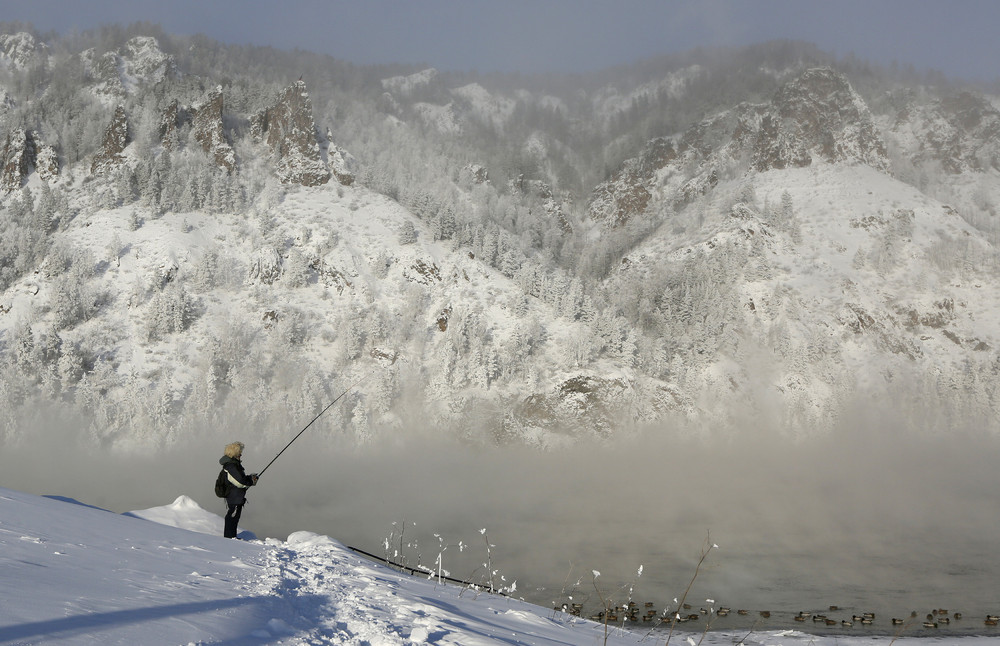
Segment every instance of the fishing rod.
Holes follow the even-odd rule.
[[[347,549],[371,559],[399,569],[413,576],[418,576],[430,575],[430,578],[462,585],[477,590],[481,588],[485,590],[485,586],[468,581],[439,574],[425,568],[413,567],[407,566],[373,554],[355,547],[347,546]],[[506,597],[511,595],[507,592],[502,590],[492,590],[491,593]]]
[[[277,460],[284,451],[288,449],[291,445],[300,436],[331,407],[344,396],[353,390],[362,383],[374,375],[374,370],[367,375],[354,383],[346,389],[325,407],[302,429],[293,438],[257,475],[258,478]]]

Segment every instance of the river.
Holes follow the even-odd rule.
[[[493,584],[544,607],[581,603],[584,615],[596,613],[602,605],[651,604],[658,614],[674,608],[694,576],[702,551],[711,547],[685,600],[717,628],[868,631],[893,635],[892,617],[907,619],[906,634],[938,633],[991,634],[982,617],[1000,613],[997,493],[1000,489],[1000,441],[990,435],[920,435],[860,427],[850,432],[797,440],[748,432],[723,438],[693,437],[654,429],[614,443],[585,443],[544,451],[522,447],[492,448],[470,446],[429,435],[402,435],[357,448],[321,435],[305,436],[268,470],[244,512],[242,526],[262,536],[284,537],[298,529],[327,534],[348,545],[405,562],[434,567],[438,559],[452,577],[488,585],[487,563],[493,566]],[[118,512],[167,504],[183,493],[220,515],[224,510],[211,493],[222,436],[146,455],[95,451],[43,441],[6,446],[0,460],[1,486],[37,493],[65,495]],[[244,461],[250,471],[263,467],[280,447],[249,445]],[[925,615],[946,608],[950,623],[924,630]],[[793,620],[801,611],[827,614],[837,625]],[[871,626],[841,624],[869,611],[877,617]],[[727,618],[715,613],[721,606],[733,609]]]

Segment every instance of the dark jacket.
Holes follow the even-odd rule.
[[[246,489],[254,485],[253,479],[246,474],[240,460],[228,456],[224,456],[218,461],[228,474],[228,478],[231,485],[229,493],[226,499],[228,504],[233,505],[245,504],[245,499]]]

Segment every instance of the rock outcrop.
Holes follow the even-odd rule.
[[[640,156],[626,161],[612,177],[593,191],[588,209],[590,217],[610,228],[623,226],[646,209],[656,190],[672,195],[672,204],[680,207],[711,191],[719,181],[720,168],[733,167],[750,157],[750,171],[764,172],[773,169],[808,166],[815,161],[863,163],[886,173],[889,167],[886,146],[867,106],[844,76],[826,67],[808,70],[779,89],[772,101],[766,104],[742,104],[691,126],[681,138],[658,138],[649,142]]]
[[[34,139],[35,154],[36,153],[34,162],[35,170],[41,180],[48,182],[54,180],[59,176],[60,170],[57,151],[54,147],[46,144],[38,138],[37,133],[32,132],[28,134]]]
[[[345,150],[335,145],[331,144],[328,149],[328,164],[331,171],[339,183],[346,186],[352,185],[355,180],[358,165],[356,159]]]
[[[161,116],[159,131],[160,142],[164,149],[168,151],[173,151],[178,145],[178,128],[181,123],[181,114],[178,101],[175,98],[167,107]]]
[[[104,174],[118,167],[124,159],[123,153],[129,141],[128,123],[124,106],[117,105],[111,122],[104,132],[101,148],[93,160],[90,171],[94,174]]]
[[[915,163],[936,162],[948,173],[955,174],[970,171],[1000,170],[1000,111],[985,97],[969,92],[961,92],[923,105],[910,101],[900,108],[890,129]]]
[[[677,158],[677,151],[671,141],[665,138],[651,140],[639,157],[626,161],[622,168],[608,181],[599,185],[593,192],[589,209],[591,218],[603,221],[607,226],[614,227],[623,226],[634,216],[644,211],[652,196],[650,182],[655,172]]]
[[[88,68],[89,75],[95,80],[94,92],[99,95],[103,95],[118,99],[123,98],[126,93],[119,72],[119,56],[114,52],[108,52],[95,59],[89,58],[94,54],[93,50],[88,50],[81,55]]]
[[[460,177],[464,180],[469,182],[474,185],[485,184],[489,183],[490,179],[489,173],[487,168],[479,164],[468,164],[460,170]]]
[[[281,182],[308,186],[315,186],[327,183],[332,175],[322,160],[316,134],[311,104],[305,83],[300,80],[283,90],[275,104],[251,118],[251,133],[254,138],[267,144],[276,160],[276,172]]]
[[[0,171],[0,189],[10,192],[21,188],[33,170],[45,181],[50,181],[59,175],[58,157],[54,148],[43,143],[35,132],[18,128],[10,132],[4,139],[0,152],[2,164]]]
[[[772,103],[772,109],[766,112],[761,120],[753,151],[753,167],[760,171],[810,165],[815,157],[830,162],[857,161],[883,171],[888,169],[886,146],[877,129],[867,106],[844,76],[828,68],[819,68],[809,70],[780,88]]]
[[[26,68],[38,56],[44,53],[45,45],[39,42],[30,34],[25,31],[12,34],[0,34],[0,65],[19,70]]]
[[[156,38],[145,36],[136,36],[127,42],[120,54],[124,75],[128,85],[135,83],[156,83],[163,80],[169,76],[177,73],[176,64],[173,57],[162,51]]]
[[[224,106],[224,99],[221,87],[218,87],[210,93],[207,103],[192,109],[192,127],[195,138],[201,145],[203,150],[212,157],[217,166],[231,172],[236,168],[235,152],[226,137],[222,118]],[[176,109],[174,105],[174,117],[176,120]]]
[[[2,160],[3,165],[0,171],[0,188],[7,192],[20,189],[32,166],[35,158],[35,150],[33,141],[25,130],[18,128],[9,133],[5,139],[2,151],[3,155]]]
[[[155,38],[141,36],[130,39],[120,50],[106,52],[98,56],[95,49],[87,49],[79,55],[85,75],[94,81],[93,91],[97,94],[119,99],[134,91],[138,86],[157,83],[177,74],[176,64],[173,58],[160,50],[158,42]]]

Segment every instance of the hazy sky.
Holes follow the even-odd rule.
[[[937,69],[953,77],[983,80],[1000,80],[1000,42],[995,33],[1000,21],[1000,1],[991,0],[555,0],[0,0],[0,20],[30,22],[42,30],[87,29],[109,21],[124,24],[142,20],[158,23],[169,33],[187,34],[202,33],[228,43],[272,45],[283,49],[302,48],[359,63],[425,63],[443,70],[516,71],[587,71],[703,45],[743,45],[777,38],[804,39],[838,55],[850,53],[880,63],[911,63],[918,69]]]

